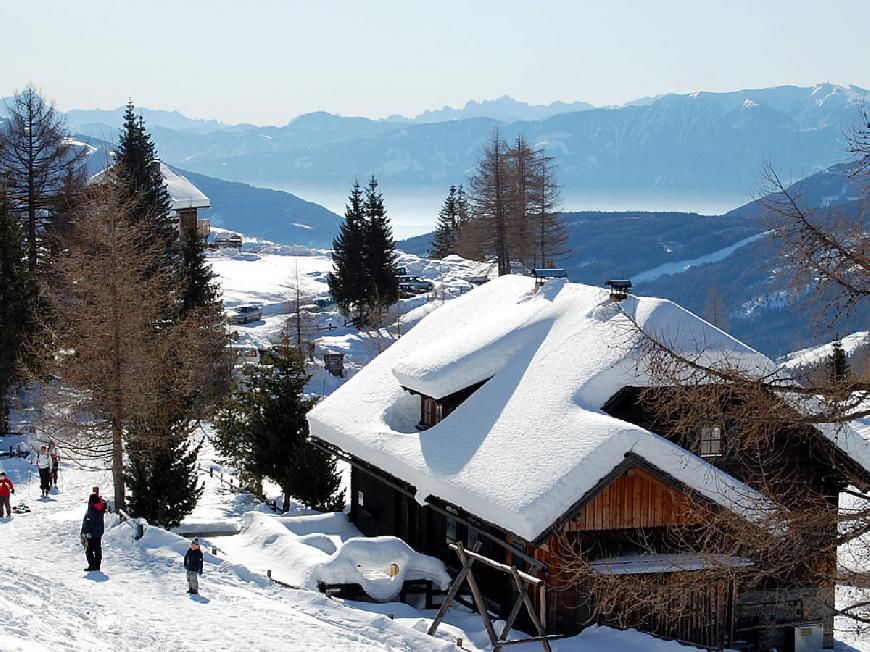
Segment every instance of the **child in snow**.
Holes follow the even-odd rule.
[[[39,472],[42,497],[47,497],[49,494],[51,486],[51,479],[50,475],[51,469],[51,464],[49,455],[45,446],[41,446],[39,451],[36,457],[35,462]]]
[[[14,493],[14,485],[7,477],[5,472],[0,471],[0,517],[3,517],[4,513],[4,507],[5,505],[6,516],[11,516],[11,510],[10,495]]]
[[[184,557],[184,567],[187,571],[187,578],[189,587],[187,593],[194,595],[198,594],[198,575],[202,575],[203,569],[203,555],[199,543],[198,538],[194,538],[191,543]]]

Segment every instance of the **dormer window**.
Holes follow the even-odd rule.
[[[441,421],[443,417],[443,405],[437,400],[427,396],[421,396],[421,415],[420,426],[423,428],[428,428],[435,425]]]
[[[701,428],[700,438],[698,445],[698,454],[702,457],[708,458],[711,457],[718,457],[722,455],[722,431],[720,427],[716,425],[709,425]]]

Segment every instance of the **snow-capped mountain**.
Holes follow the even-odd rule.
[[[415,123],[426,123],[475,118],[489,118],[508,123],[523,120],[541,120],[559,114],[589,110],[596,107],[588,103],[579,101],[566,103],[561,101],[557,101],[544,105],[533,105],[517,100],[507,95],[496,99],[480,101],[470,100],[461,108],[446,106],[440,109],[428,110],[412,119]]]
[[[844,136],[858,120],[864,89],[826,84],[810,88],[784,87],[733,92],[662,96],[646,104],[568,112],[541,119],[504,122],[486,116],[426,123],[369,120],[316,114],[302,117],[281,128],[253,128],[214,132],[203,136],[156,130],[154,136],[166,159],[206,174],[271,187],[336,186],[343,191],[355,176],[375,173],[386,189],[439,193],[452,183],[462,183],[474,165],[481,147],[496,125],[508,141],[521,133],[556,157],[560,180],[568,196],[586,193],[639,193],[649,195],[714,194],[745,198],[757,185],[759,163],[766,158],[787,167],[787,173],[797,179],[832,165],[844,158]]]

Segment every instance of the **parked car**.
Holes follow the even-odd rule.
[[[229,347],[233,355],[233,366],[240,366],[246,364],[259,364],[261,359],[260,352],[256,346],[247,344],[231,344]]]
[[[257,304],[246,304],[235,307],[228,316],[228,322],[236,324],[242,324],[262,319],[263,315],[263,310],[261,305]]]
[[[435,288],[432,282],[413,276],[409,276],[401,282],[411,286],[416,292],[421,293],[431,291]]]
[[[328,295],[319,296],[314,299],[313,302],[316,306],[318,310],[325,310],[331,308],[335,305],[335,301],[332,297]]]

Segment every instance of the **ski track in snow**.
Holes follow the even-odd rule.
[[[86,562],[78,535],[87,495],[94,484],[110,487],[108,475],[65,468],[62,473],[63,492],[46,501],[32,498],[38,489],[33,479],[27,500],[27,469],[20,461],[4,461],[5,469],[16,484],[15,505],[24,498],[33,511],[0,521],[0,587],[0,650],[174,650],[224,649],[228,643],[243,645],[249,650],[443,650],[456,648],[389,620],[386,616],[353,609],[318,594],[244,582],[232,568],[207,563],[199,598],[188,597],[181,556],[168,548],[145,548],[132,540],[132,530],[123,524],[110,529],[110,516],[103,542],[103,574],[82,572]]]

